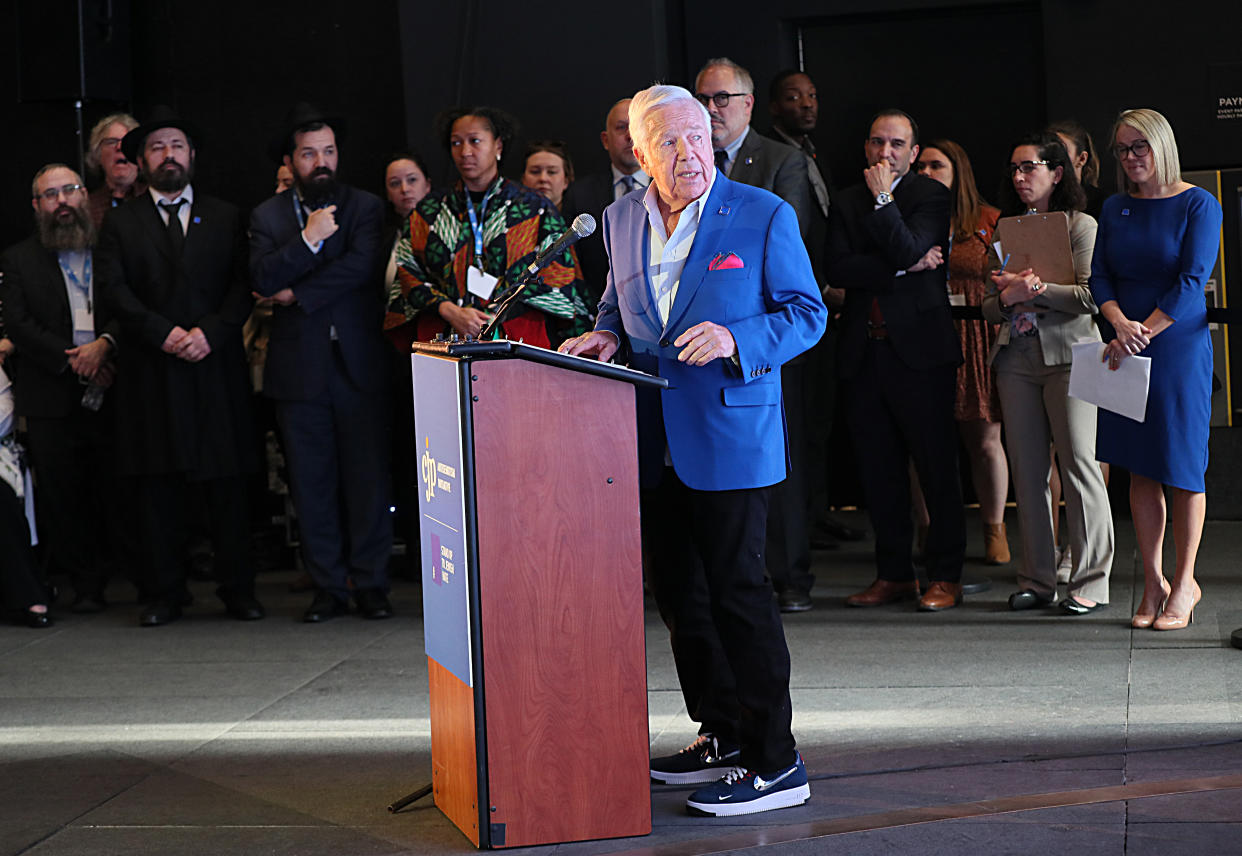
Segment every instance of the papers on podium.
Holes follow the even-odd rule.
[[[1140,422],[1144,422],[1150,379],[1151,358],[1132,355],[1124,359],[1116,371],[1110,370],[1107,363],[1102,362],[1105,345],[1098,341],[1086,340],[1072,345],[1073,355],[1069,388],[1069,395]]]

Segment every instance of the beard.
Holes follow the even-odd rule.
[[[184,167],[172,158],[168,158],[152,171],[147,171],[146,180],[148,185],[158,191],[165,193],[174,193],[183,189],[192,181],[194,170],[194,165],[192,159],[188,168]]]
[[[94,224],[85,208],[61,203],[55,211],[48,213],[40,210],[36,215],[36,219],[41,243],[46,249],[56,251],[85,249],[93,245],[95,237],[95,229]]]
[[[326,167],[318,167],[304,178],[300,175],[295,175],[295,180],[303,201],[308,208],[315,209],[327,206],[332,203],[335,197],[337,184],[334,171]]]

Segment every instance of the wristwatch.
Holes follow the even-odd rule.
[[[891,193],[887,191],[881,191],[880,193],[876,194],[875,199],[877,206],[883,206],[893,202],[893,197]]]

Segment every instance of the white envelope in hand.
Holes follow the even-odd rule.
[[[1116,371],[1110,370],[1108,363],[1102,362],[1105,345],[1097,341],[1087,340],[1072,345],[1073,356],[1069,389],[1069,395],[1140,422],[1144,422],[1150,379],[1151,358],[1133,355],[1124,359]]]

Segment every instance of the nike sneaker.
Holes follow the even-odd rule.
[[[693,743],[673,755],[652,759],[650,763],[650,776],[653,781],[666,784],[696,784],[716,781],[724,774],[733,770],[740,755],[739,747],[733,746],[723,746],[713,734],[700,734]]]
[[[793,765],[768,775],[741,768],[734,769],[717,782],[697,790],[687,799],[687,808],[690,814],[713,816],[732,816],[756,813],[804,804],[809,798],[810,792],[807,771],[799,753]]]

